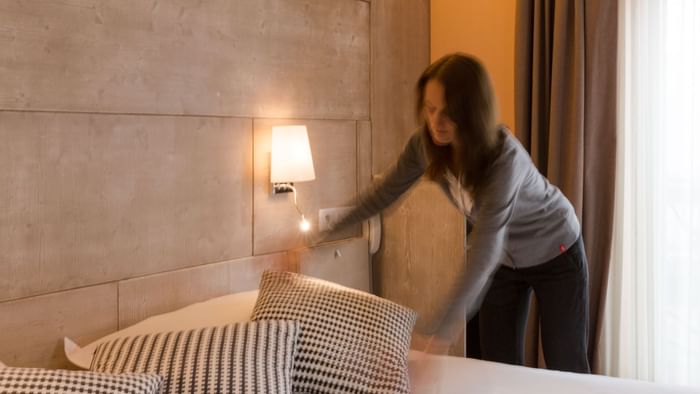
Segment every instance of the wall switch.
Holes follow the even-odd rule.
[[[319,210],[319,231],[325,231],[329,230],[341,219],[355,207],[336,207],[334,208],[324,208]]]

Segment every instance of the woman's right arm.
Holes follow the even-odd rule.
[[[360,195],[354,209],[341,219],[331,231],[335,231],[367,219],[387,208],[409,189],[424,173],[427,166],[424,151],[422,129],[414,133],[406,145],[397,162],[388,170],[383,178],[378,184],[371,187]]]

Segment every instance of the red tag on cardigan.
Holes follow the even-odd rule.
[[[565,245],[562,244],[561,243],[559,248],[561,253],[563,253],[567,250],[566,249]]]

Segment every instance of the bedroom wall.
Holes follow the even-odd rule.
[[[316,225],[318,208],[340,206],[369,183],[372,176],[396,150],[395,123],[386,120],[396,111],[379,98],[380,86],[413,74],[427,62],[427,26],[395,32],[392,25],[402,22],[388,11],[408,8],[414,17],[424,17],[427,0],[402,8],[399,1],[321,0],[229,0],[149,2],[138,0],[24,0],[0,4],[0,216],[0,361],[17,366],[65,366],[61,338],[66,335],[82,344],[149,315],[222,294],[255,288],[264,268],[298,268],[286,252],[305,245],[306,240],[296,229],[296,215],[289,195],[269,195],[269,138],[271,125],[302,122],[307,125],[318,179],[298,185],[301,207]],[[366,254],[366,244],[349,240],[344,255]],[[420,53],[410,68],[398,61]],[[338,236],[343,239],[360,235],[359,227]],[[412,90],[399,84],[400,93]],[[390,46],[383,39],[395,37]]]
[[[481,60],[490,73],[498,99],[502,122],[515,128],[514,99],[515,14],[517,1],[464,0],[431,0],[431,30],[430,35],[431,59],[436,60],[445,54],[460,51],[475,55]]]

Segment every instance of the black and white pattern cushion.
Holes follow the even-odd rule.
[[[97,346],[90,370],[115,373],[130,372],[141,372],[156,373],[164,377],[162,393],[199,393],[206,394],[229,393],[291,393],[291,372],[298,331],[298,323],[288,321],[266,321],[237,323],[226,326],[117,338]]]
[[[54,370],[35,368],[22,368],[6,367],[0,369],[0,394],[138,394],[158,394],[163,379],[158,375],[146,374],[127,374],[115,375],[85,371]]]
[[[411,333],[416,321],[416,313],[409,309],[373,295],[317,279],[287,272],[267,271],[262,276],[259,295],[251,320],[279,319],[299,321],[301,329],[298,342],[293,374],[293,393],[409,393],[407,362]]]

